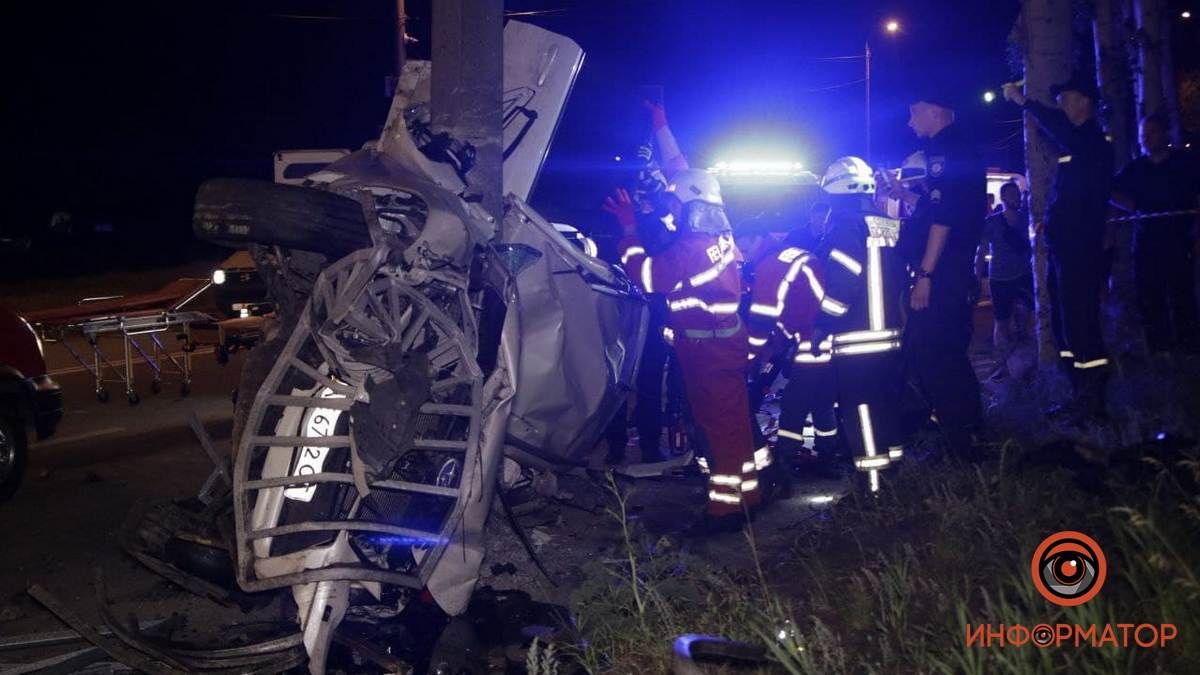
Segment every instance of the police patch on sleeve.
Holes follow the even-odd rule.
[[[936,177],[940,176],[945,171],[946,158],[943,156],[930,157],[929,164],[929,172],[931,176]]]

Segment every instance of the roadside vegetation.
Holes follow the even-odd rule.
[[[579,643],[559,647],[559,672],[669,673],[672,637],[687,633],[710,634],[767,646],[771,662],[761,673],[1042,673],[1200,672],[1200,448],[1183,431],[1194,431],[1195,385],[1181,368],[1171,367],[1172,375],[1153,368],[1130,374],[1114,393],[1131,401],[1173,400],[1173,408],[1122,409],[1126,425],[1145,430],[1142,443],[1121,444],[1123,433],[1010,425],[1016,411],[1039,402],[1012,390],[989,413],[1004,439],[991,447],[992,461],[977,465],[920,457],[931,448],[930,438],[918,443],[912,460],[889,476],[888,487],[877,500],[851,493],[798,532],[789,555],[760,560],[752,529],[744,532],[753,564],[738,566],[685,553],[662,542],[648,541],[624,512],[624,496],[614,484],[611,516],[624,537],[627,560],[621,565],[596,563],[573,596],[572,611],[578,622]],[[1092,535],[1106,556],[1109,576],[1095,599],[1076,607],[1058,607],[1040,597],[1030,579],[1030,560],[1040,540],[1063,529]],[[967,646],[967,625],[1173,624],[1178,634],[1161,649],[1107,647]],[[1126,391],[1142,387],[1159,388],[1157,392]],[[1046,381],[1026,386],[1046,390]]]

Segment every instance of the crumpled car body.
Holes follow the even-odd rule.
[[[620,270],[583,252],[513,192],[506,196],[504,218],[496,223],[474,202],[463,200],[463,178],[420,152],[407,128],[421,117],[416,93],[429,70],[416,63],[402,82],[382,138],[375,146],[356,152],[311,175],[306,189],[325,191],[360,203],[369,244],[327,265],[314,280],[307,302],[260,387],[236,445],[233,490],[239,584],[247,591],[292,587],[312,672],[321,672],[333,631],[349,607],[352,588],[364,589],[379,604],[402,605],[412,592],[427,591],[450,615],[465,611],[483,558],[483,529],[506,460],[532,472],[586,465],[634,382],[647,324],[646,302]],[[514,140],[547,143],[583,55],[573,41],[511,21],[505,35],[518,26],[525,47],[542,45],[526,59],[534,64],[515,107],[530,109],[538,83],[567,87],[542,98],[558,102],[553,114],[509,115],[526,121]],[[199,204],[206,215],[205,232],[255,231],[250,225],[215,222],[238,211],[227,204]],[[527,147],[508,154],[541,163],[546,148]],[[537,174],[526,166],[517,173],[526,195]],[[552,128],[531,128],[529,118]],[[555,62],[565,72],[547,72]]]

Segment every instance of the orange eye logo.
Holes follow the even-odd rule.
[[[1106,579],[1106,560],[1098,544],[1089,536],[1073,531],[1062,531],[1049,536],[1039,544],[1032,557],[1031,571],[1035,587],[1042,596],[1050,602],[1062,606],[1076,606],[1091,600],[1099,591]]]

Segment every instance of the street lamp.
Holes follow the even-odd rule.
[[[984,92],[983,99],[985,103],[990,104],[994,102],[996,98],[995,92],[989,90]]]
[[[895,19],[891,19],[886,22],[885,27],[886,32],[890,34],[894,34],[899,32],[901,26],[899,22]]]

